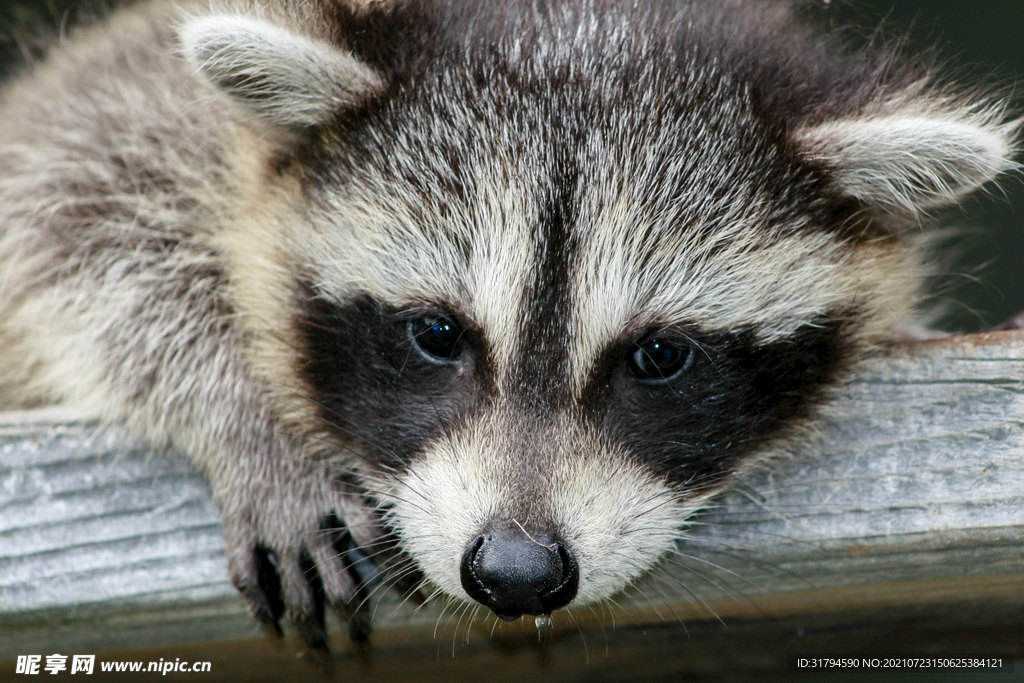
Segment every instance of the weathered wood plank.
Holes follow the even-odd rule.
[[[910,346],[872,362],[840,392],[844,419],[829,426],[815,451],[773,464],[749,475],[691,526],[678,556],[611,606],[556,617],[556,630],[538,650],[531,624],[495,625],[494,618],[474,622],[430,608],[415,612],[386,595],[376,611],[377,648],[373,671],[392,680],[431,680],[436,673],[420,660],[436,663],[444,652],[445,672],[507,656],[498,680],[539,666],[559,680],[577,680],[578,665],[594,674],[638,656],[646,672],[715,669],[745,661],[750,669],[779,667],[789,652],[896,648],[891,635],[899,631],[903,648],[992,648],[1021,654],[1018,633],[1024,632],[1024,335],[999,332]],[[61,412],[7,414],[0,422],[0,661],[25,653],[122,651],[135,655],[204,657],[217,661],[224,677],[294,675],[292,659],[269,647],[243,612],[227,580],[217,513],[204,482],[179,458],[127,446],[112,432],[100,433]],[[658,658],[665,652],[677,653],[675,665]]]

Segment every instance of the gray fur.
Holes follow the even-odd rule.
[[[325,646],[319,599],[353,619],[356,639],[365,637],[364,587],[347,562],[347,532],[397,580],[465,602],[458,569],[466,545],[496,519],[538,534],[555,529],[581,565],[575,606],[603,601],[670,553],[684,521],[735,472],[806,432],[830,387],[869,349],[914,324],[920,248],[904,227],[1011,169],[1017,128],[996,96],[958,94],[923,67],[887,54],[827,57],[836,48],[814,37],[781,1],[476,3],[192,2],[151,1],[116,14],[106,25],[76,34],[30,75],[5,87],[0,105],[0,398],[5,408],[55,402],[75,405],[185,453],[208,476],[223,515],[231,576],[256,617],[276,627],[281,605],[260,581],[261,559],[274,556],[284,605],[311,647]],[[742,391],[733,402],[764,412],[735,418],[751,430],[744,444],[703,451],[695,437],[670,454],[629,435],[632,402],[658,389],[634,386],[615,355],[665,331],[692,339],[699,359],[783,356],[801,343],[827,370],[779,393],[806,393],[784,419]],[[384,358],[387,335],[439,310],[460,322],[472,347],[450,364],[420,357],[409,338],[395,342],[396,362]],[[373,350],[326,389],[323,378],[355,357],[349,338]],[[722,359],[707,382],[728,373]],[[709,388],[710,416],[721,399]]]

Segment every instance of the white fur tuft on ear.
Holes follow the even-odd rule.
[[[178,30],[183,49],[190,63],[214,85],[263,119],[285,127],[310,127],[322,123],[340,108],[353,105],[382,86],[381,79],[374,70],[345,51],[326,43],[298,35],[262,20],[240,15],[211,15],[190,19]]]
[[[958,118],[955,112],[898,113],[829,122],[797,131],[793,138],[809,158],[826,163],[837,174],[836,183],[841,192],[883,212],[917,215],[930,209],[952,204],[1003,172],[1013,168],[1014,141],[1020,122],[999,123],[994,116],[968,115]]]

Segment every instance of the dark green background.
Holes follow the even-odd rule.
[[[948,224],[963,231],[940,255],[944,276],[935,281],[936,298],[948,307],[945,327],[967,331],[984,329],[1024,309],[1024,229],[1020,225],[1024,212],[1024,187],[1019,176],[1004,181],[999,189],[968,203],[965,209],[949,215]],[[958,64],[968,65],[970,78],[980,78],[1021,91],[1020,81],[1024,71],[1024,0],[853,0],[831,0],[836,26],[854,23],[865,33],[884,22],[887,34],[894,35],[909,31],[914,47],[935,48]],[[111,0],[0,0],[0,74],[9,71],[24,53],[33,53],[39,42],[27,27],[41,23],[56,26],[62,22],[74,24]],[[1016,96],[1017,111],[1024,111],[1024,91]]]
[[[969,202],[964,211],[951,214],[946,221],[950,226],[963,229],[964,233],[941,257],[948,275],[935,285],[940,297],[951,308],[946,320],[947,328],[968,331],[984,329],[1024,310],[1024,173],[1002,180],[1000,187]],[[840,21],[855,21],[859,26],[873,27],[883,23],[894,33],[909,32],[913,45],[923,49],[936,48],[957,66],[966,65],[968,74],[1010,88],[1017,115],[1024,113],[1024,0],[859,0],[840,4],[835,13]]]

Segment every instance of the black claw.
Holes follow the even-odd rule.
[[[359,586],[367,586],[372,588],[380,582],[380,571],[375,563],[369,559],[355,541],[350,532],[346,529],[338,538],[333,546],[343,559],[345,568],[350,574]]]
[[[372,634],[371,622],[366,610],[360,610],[349,620],[349,640],[361,651],[368,651],[370,646],[370,637]]]
[[[322,656],[329,655],[329,650],[327,634],[322,624],[306,621],[296,621],[295,625],[298,635],[308,648],[313,651]]]
[[[403,599],[408,599],[413,605],[422,605],[427,600],[421,589],[425,582],[424,577],[418,569],[409,569],[407,564],[412,562],[406,554],[399,549],[397,537],[393,531],[382,538],[380,542],[381,547],[380,556],[386,558],[380,565],[380,571],[383,575],[385,581],[390,581],[392,587],[402,595]],[[394,573],[400,573],[399,578],[387,578]],[[400,571],[395,569],[401,567]]]
[[[349,639],[357,653],[364,656],[369,653],[370,637],[372,632],[368,601],[367,587],[375,584],[377,580],[378,570],[361,550],[347,527],[337,516],[332,514],[322,520],[321,527],[324,531],[331,534],[332,545],[342,562],[343,569],[349,576],[356,588],[355,593],[348,598],[348,605],[337,606],[340,616],[347,621]]]
[[[301,571],[306,578],[314,600],[314,608],[313,621],[303,623],[307,633],[302,637],[312,649],[322,649],[327,647],[327,639],[325,627],[325,616],[326,592],[315,564],[307,552],[303,551],[299,559]]]
[[[273,552],[261,545],[257,545],[254,552],[257,568],[258,590],[259,594],[252,596],[258,601],[254,608],[254,615],[259,621],[272,629],[278,637],[282,633],[278,622],[285,612],[285,606],[282,595],[281,583],[277,570],[277,561]]]
[[[355,593],[349,600],[349,607],[343,615],[348,620],[350,640],[359,652],[366,654],[369,649],[369,640],[372,632],[367,587],[373,585],[377,579],[378,570],[357,545],[349,530],[333,515],[329,521],[334,531],[333,543],[335,550],[343,560],[343,566],[357,588]]]

